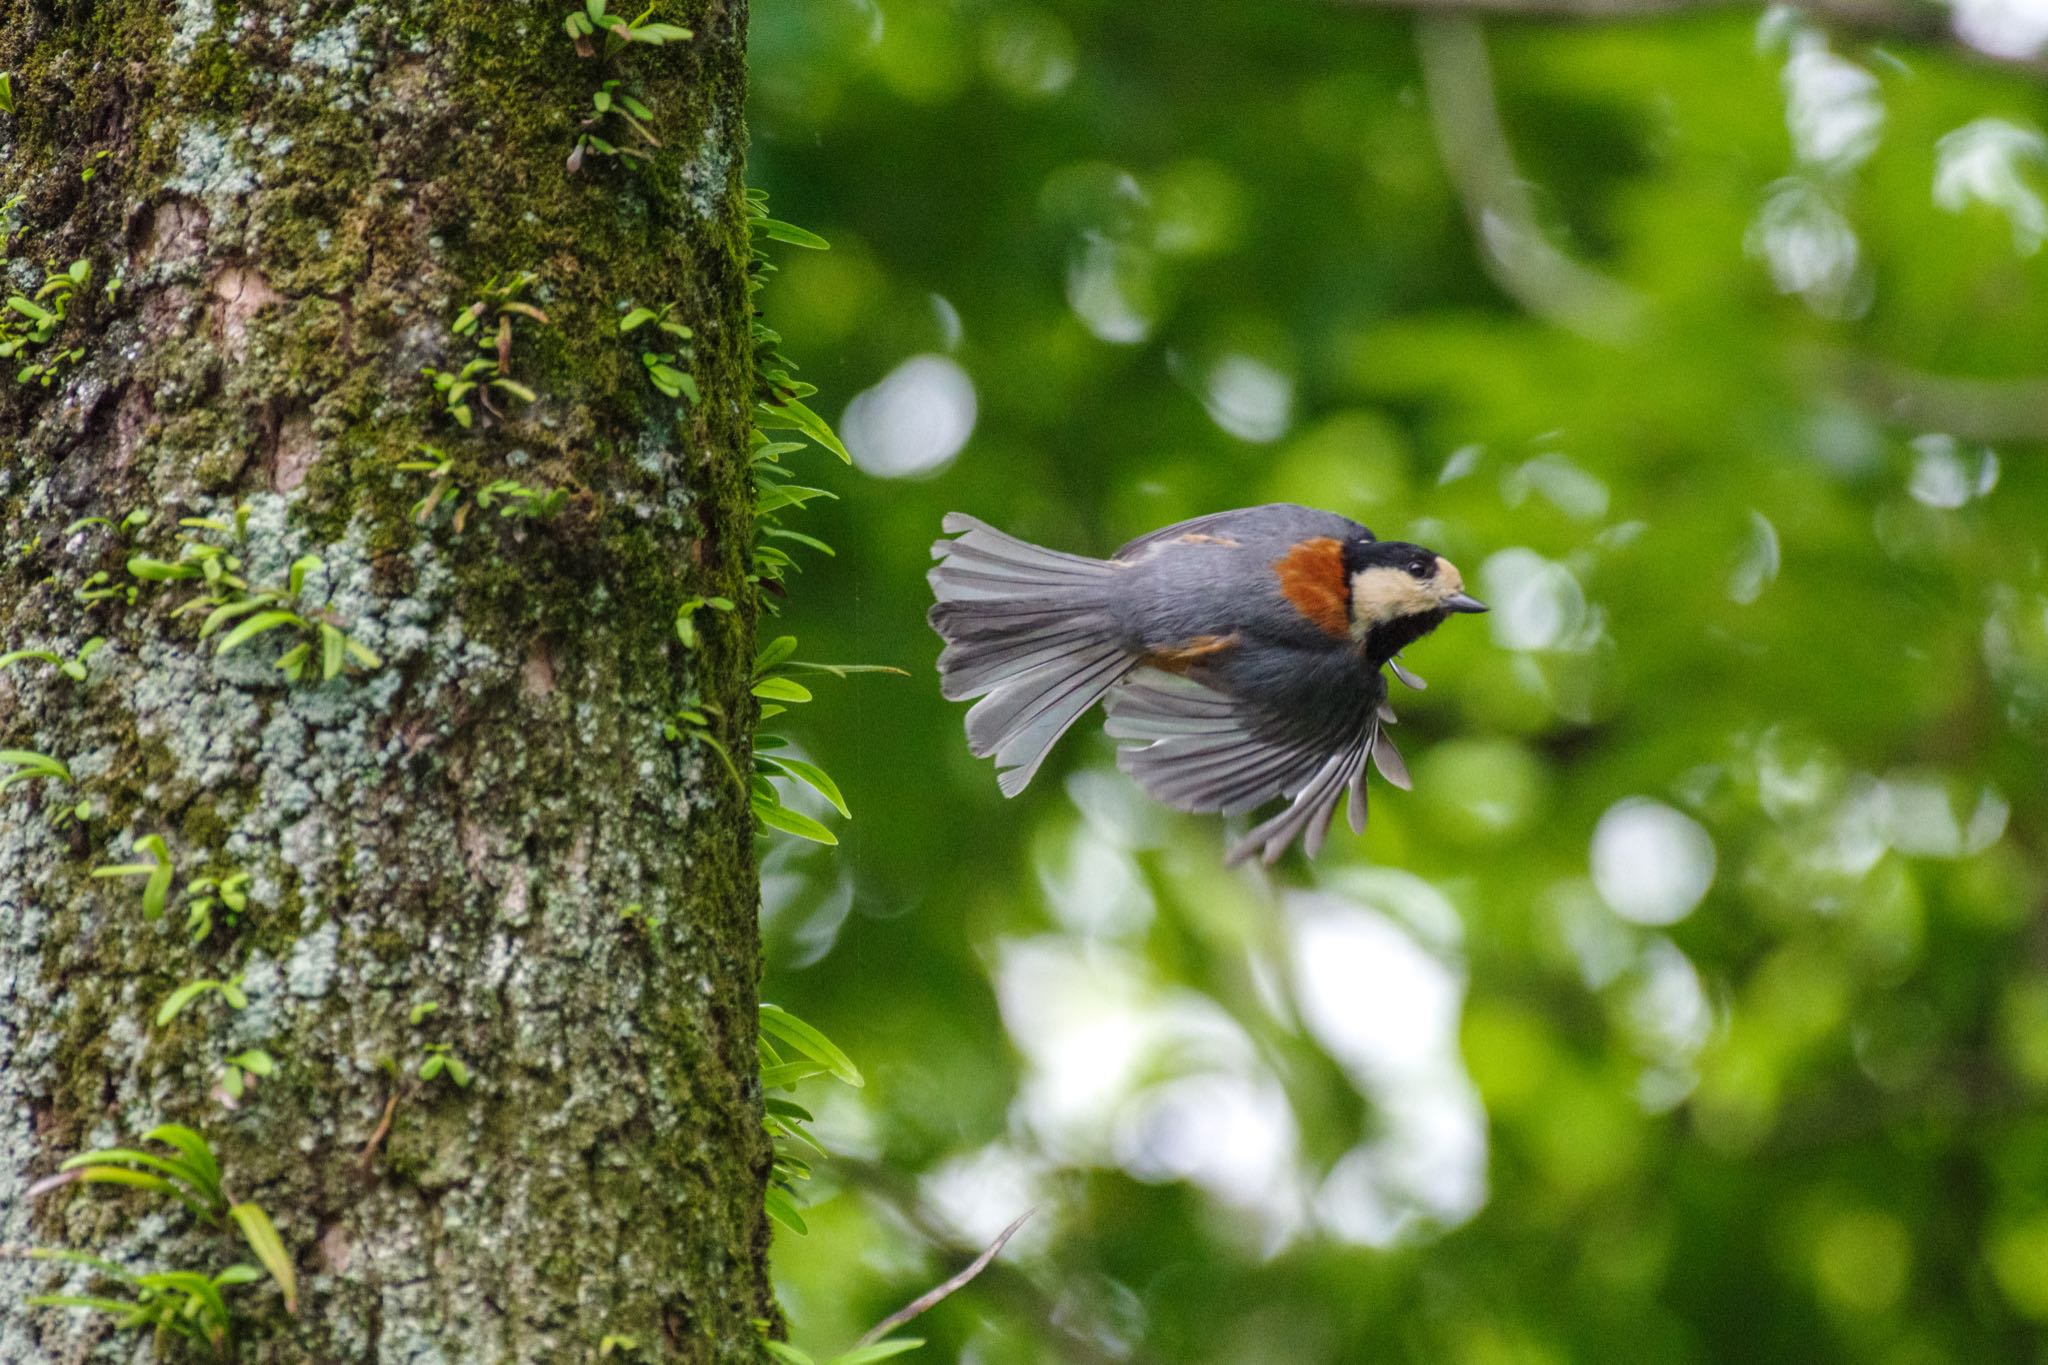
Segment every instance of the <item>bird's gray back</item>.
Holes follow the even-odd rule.
[[[1318,653],[1328,653],[1337,642],[1310,621],[1284,596],[1276,565],[1304,541],[1327,537],[1338,541],[1371,533],[1349,518],[1292,504],[1271,504],[1210,515],[1170,527],[1127,545],[1116,558],[1131,567],[1120,578],[1111,611],[1126,639],[1141,652],[1178,647],[1197,639],[1238,635]]]
[[[1116,560],[1135,560],[1145,552],[1192,537],[1211,537],[1236,540],[1246,544],[1256,541],[1284,549],[1302,540],[1325,537],[1341,540],[1362,536],[1370,540],[1371,532],[1359,523],[1334,513],[1290,503],[1274,503],[1213,513],[1170,525],[1130,541],[1116,552]]]

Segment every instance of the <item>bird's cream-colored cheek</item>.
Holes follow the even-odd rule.
[[[1432,605],[1439,605],[1449,598],[1462,592],[1464,588],[1461,572],[1448,560],[1440,556],[1436,560],[1436,573],[1428,582]]]
[[[1362,635],[1373,627],[1403,617],[1435,609],[1438,602],[1433,583],[1419,580],[1401,568],[1375,567],[1359,571],[1352,578],[1352,633]]]

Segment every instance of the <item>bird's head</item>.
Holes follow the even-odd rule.
[[[1343,544],[1343,567],[1348,582],[1350,634],[1364,645],[1371,661],[1378,665],[1441,624],[1452,613],[1483,613],[1489,608],[1466,593],[1458,568],[1433,551],[1410,543],[1359,538]]]

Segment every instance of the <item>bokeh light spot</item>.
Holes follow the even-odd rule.
[[[923,354],[905,360],[878,383],[851,399],[840,422],[840,434],[857,464],[865,472],[882,477],[901,478],[930,473],[955,458],[971,436],[977,417],[977,394],[970,376],[955,360],[936,354]]]
[[[1644,798],[1628,798],[1608,808],[1596,825],[1592,841],[1591,862],[1593,880],[1603,900],[1621,917],[1641,925],[1668,925],[1683,919],[1697,906],[1714,880],[1716,864],[1715,845],[1706,830],[1691,818],[1662,803]]]

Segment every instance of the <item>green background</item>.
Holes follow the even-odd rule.
[[[1306,1],[759,0],[754,9],[750,179],[832,250],[780,249],[766,309],[864,463],[943,455],[973,393],[972,437],[949,463],[908,478],[809,466],[842,499],[797,519],[839,554],[809,558],[782,619],[810,658],[900,664],[913,676],[824,680],[789,732],[839,779],[855,812],[838,850],[770,845],[765,993],[822,1027],[863,1064],[866,1089],[804,1088],[828,1145],[803,1237],[778,1236],[776,1270],[797,1342],[824,1354],[949,1273],[1026,1207],[1037,1212],[988,1275],[919,1323],[928,1358],[980,1362],[2048,1361],[2048,954],[2043,867],[2048,719],[2048,271],[2043,76],[1965,50],[1739,12],[1623,25],[1468,22]],[[1150,807],[1120,775],[1094,719],[1075,729],[1024,796],[1006,803],[937,692],[923,576],[942,513],[962,509],[1043,544],[1097,554],[1172,519],[1273,499],[1322,505],[1449,555],[1495,612],[1454,621],[1407,656],[1430,690],[1394,690],[1415,791],[1375,786],[1371,829],[1267,874],[1221,872],[1222,823]]]

